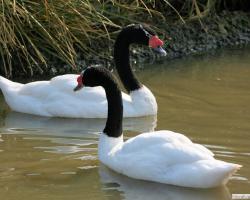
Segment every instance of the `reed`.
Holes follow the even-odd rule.
[[[146,23],[152,25],[157,24],[157,27],[162,27],[169,16],[174,16],[185,24],[185,20],[204,17],[216,7],[216,0],[187,0],[183,1],[165,0],[128,0],[124,1],[116,0],[55,0],[51,1],[47,0],[2,0],[0,3],[0,47],[1,62],[0,69],[6,76],[11,76],[14,70],[20,70],[28,74],[33,75],[34,69],[42,72],[47,66],[48,59],[54,57],[68,64],[74,68],[76,64],[77,50],[86,56],[91,55],[97,55],[101,53],[93,48],[98,42],[107,41],[112,41],[114,36],[121,27],[130,23]]]

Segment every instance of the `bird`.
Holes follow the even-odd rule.
[[[210,150],[203,146],[192,142],[189,138],[182,134],[167,130],[162,130],[143,133],[129,139],[124,142],[122,126],[123,118],[123,104],[121,91],[116,80],[110,71],[101,67],[88,67],[83,73],[81,77],[82,81],[82,86],[89,87],[93,87],[100,86],[104,88],[108,104],[108,115],[105,127],[99,136],[98,149],[98,158],[102,163],[111,169],[119,173],[127,176],[131,178],[162,183],[179,186],[197,188],[212,188],[226,184],[231,176],[241,167],[241,165],[230,163],[215,159],[213,154]]]
[[[48,81],[37,81],[24,84],[13,82],[1,76],[0,77],[0,87],[3,93],[6,102],[13,111],[30,114],[48,117],[88,118],[107,118],[107,103],[105,93],[102,87],[90,88],[85,88],[80,92],[76,94],[71,89],[75,84],[75,80],[80,75],[72,74],[66,74],[64,75],[57,76]],[[156,100],[152,92],[137,79],[131,68],[129,58],[129,46],[134,43],[151,47],[156,52],[164,56],[166,52],[162,47],[164,44],[154,32],[154,31],[144,25],[138,24],[132,24],[123,28],[117,36],[114,46],[114,59],[116,68],[121,81],[128,93],[123,93],[122,95],[124,106],[124,117],[137,117],[148,116],[157,114],[157,105]],[[81,81],[77,87],[81,88]]]

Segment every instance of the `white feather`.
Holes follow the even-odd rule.
[[[240,165],[225,162],[215,159],[212,152],[203,146],[194,143],[185,136],[181,134],[168,131],[157,131],[141,134],[124,142],[123,141],[123,137],[115,138],[109,137],[105,134],[101,134],[99,144],[99,158],[105,165],[118,172],[132,178],[157,182],[180,186],[200,188],[210,188],[226,184],[229,178],[236,170],[240,168]]]
[[[76,85],[76,80],[78,75],[69,74],[52,78],[50,81],[38,81],[24,84],[13,82],[0,76],[0,85],[6,101],[12,110],[24,113],[50,117],[59,117],[82,118],[107,118],[107,102],[105,92],[102,87],[95,87],[93,88],[85,87],[81,90],[75,93],[73,89]],[[124,109],[123,117],[136,117],[154,115],[157,113],[157,104],[154,96],[147,87],[143,86],[143,87],[130,93],[130,95],[123,93],[122,94]]]

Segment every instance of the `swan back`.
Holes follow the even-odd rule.
[[[13,90],[22,86],[24,84],[14,82],[7,79],[1,76],[0,77],[0,88],[5,95],[8,91]]]

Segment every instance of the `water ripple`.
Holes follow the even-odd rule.
[[[97,149],[93,148],[81,148],[77,146],[54,146],[50,147],[35,147],[33,148],[38,149],[45,150],[43,151],[49,153],[66,154],[70,154],[80,152],[85,152],[94,151]]]

